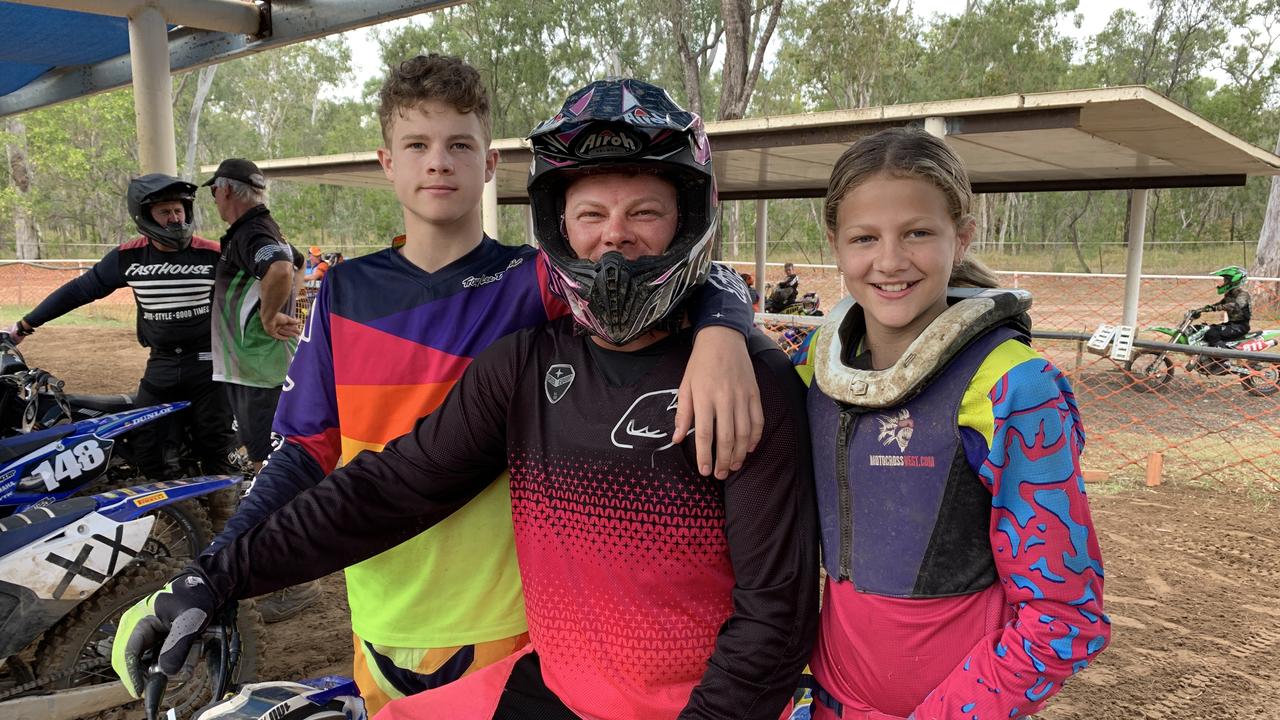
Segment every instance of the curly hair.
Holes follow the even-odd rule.
[[[462,114],[474,113],[482,125],[485,142],[491,140],[490,102],[487,90],[478,71],[460,58],[432,53],[411,58],[390,68],[379,95],[379,118],[384,141],[389,147],[391,140],[391,128],[395,118],[429,101],[440,101],[448,104]]]

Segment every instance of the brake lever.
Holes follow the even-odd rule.
[[[216,703],[221,701],[230,688],[240,660],[240,634],[237,621],[238,603],[232,601],[220,613],[219,623],[215,633],[216,650],[208,655],[209,670],[213,684],[212,700]]]
[[[146,720],[161,720],[161,706],[169,678],[160,669],[158,663],[150,665],[143,692],[145,714]]]

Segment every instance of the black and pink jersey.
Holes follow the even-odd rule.
[[[477,357],[439,409],[380,453],[364,453],[200,565],[222,597],[246,597],[330,571],[386,549],[439,521],[473,497],[506,466],[510,471],[515,542],[524,586],[531,639],[546,687],[568,708],[582,717],[634,720],[669,718],[779,718],[813,645],[818,588],[814,506],[804,390],[784,355],[759,335],[750,343],[766,421],[763,440],[742,469],[723,481],[701,477],[694,469],[692,441],[671,443],[677,392],[691,349],[690,333],[676,335],[635,353],[602,350],[564,319],[501,339]],[[457,558],[459,572],[467,572],[468,558]]]

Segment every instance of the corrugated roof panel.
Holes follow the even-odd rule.
[[[129,51],[127,19],[85,13],[0,2],[0,96],[16,91],[52,69],[90,64],[122,55]]]

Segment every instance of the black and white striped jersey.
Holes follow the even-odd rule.
[[[117,289],[128,287],[133,291],[137,309],[137,333],[140,344],[163,351],[206,352],[210,349],[210,318],[215,269],[220,253],[219,243],[195,235],[188,247],[177,251],[160,251],[145,237],[138,237],[122,243],[82,275],[58,288],[24,318],[34,328],[76,308],[109,295]]]

